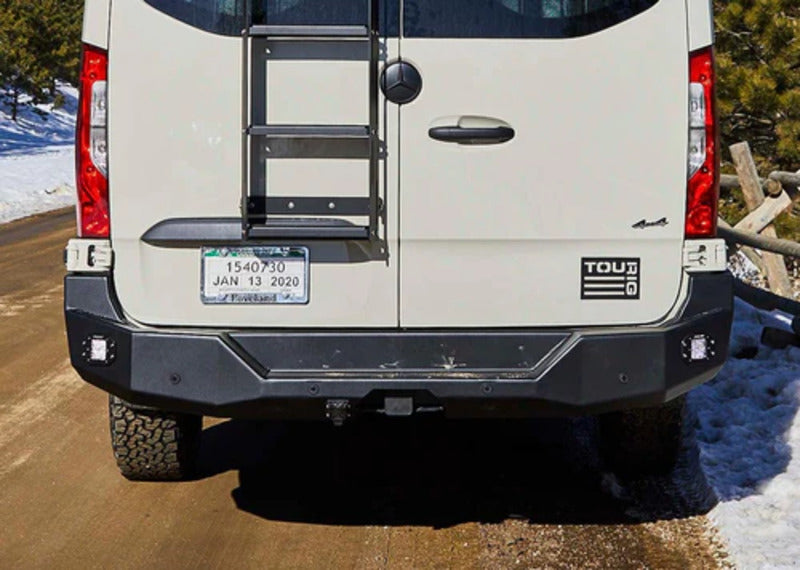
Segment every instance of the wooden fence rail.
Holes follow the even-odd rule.
[[[784,200],[785,206],[781,209],[772,207],[766,197],[748,142],[742,142],[730,146],[730,152],[739,180],[746,205],[751,214],[734,227],[734,230],[746,231],[745,223],[761,227],[760,234],[753,234],[762,236],[768,240],[777,240],[777,235],[774,227],[771,222],[778,214],[792,204],[787,194]],[[793,293],[792,287],[783,257],[767,249],[762,253],[761,258],[770,288],[774,292],[785,297],[791,297]],[[765,204],[770,214],[765,216],[764,208]],[[785,193],[781,187],[779,198]]]
[[[782,255],[800,258],[800,243],[766,235],[761,232],[771,224],[774,219],[793,205],[791,196],[800,196],[800,172],[774,171],[765,178],[758,177],[748,144],[744,142],[730,146],[731,154],[737,167],[737,171],[744,174],[743,178],[738,175],[722,175],[720,181],[721,188],[741,188],[749,207],[757,206],[733,228],[722,218],[718,219],[719,235],[732,245],[739,245],[741,250],[756,266],[762,273],[766,272],[763,258],[751,248]]]
[[[760,235],[735,229],[729,226],[725,227],[720,223],[718,230],[718,235],[727,241],[727,242],[744,245],[782,255],[800,258],[800,243],[784,239],[767,237]]]
[[[782,311],[791,315],[800,315],[800,302],[777,295],[769,291],[752,286],[738,279],[734,279],[734,294],[751,305],[767,311],[778,310]]]
[[[785,189],[790,191],[795,190],[800,186],[800,173],[795,173],[784,171],[774,171],[765,179],[759,177],[759,181],[765,193],[771,195],[779,194],[781,190]],[[741,184],[737,175],[729,175],[723,174],[720,178],[720,187],[728,189],[741,188]]]
[[[792,207],[793,199],[800,197],[800,172],[773,171],[765,178],[759,177],[748,143],[744,142],[731,145],[730,150],[737,175],[722,175],[720,181],[721,188],[741,188],[749,214],[732,228],[723,218],[718,218],[718,233],[731,247],[736,246],[767,277],[770,291],[758,288],[737,279],[733,282],[735,295],[752,305],[767,310],[780,310],[796,316],[791,327],[796,333],[800,333],[800,302],[793,300],[793,291],[783,256],[800,257],[800,243],[778,238],[772,223],[777,216]],[[800,337],[783,330],[765,330],[761,341],[777,347],[786,343],[786,338],[791,337],[789,344],[800,346]]]

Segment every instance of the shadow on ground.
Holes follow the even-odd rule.
[[[690,441],[675,475],[622,484],[602,469],[594,448],[593,424],[587,420],[485,421],[446,421],[436,418],[397,419],[367,418],[338,429],[325,424],[227,422],[205,430],[202,444],[201,477],[208,477],[228,470],[238,470],[240,485],[231,495],[241,510],[270,520],[339,525],[414,525],[446,527],[466,522],[492,523],[514,517],[542,524],[614,524],[692,516],[709,511],[716,502],[697,463],[696,446]]]

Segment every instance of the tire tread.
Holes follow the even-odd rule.
[[[202,417],[147,409],[138,409],[116,396],[109,396],[109,413],[112,449],[120,471],[127,479],[137,481],[174,481],[188,479],[194,474],[199,438],[202,428]]]

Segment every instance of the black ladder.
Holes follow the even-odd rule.
[[[359,240],[378,240],[383,207],[379,187],[379,178],[382,143],[379,139],[378,81],[380,57],[378,0],[368,0],[368,26],[254,25],[244,29],[244,102],[242,212],[242,230],[244,240],[273,239],[299,240],[310,239]],[[267,87],[266,72],[271,43],[289,49],[314,47],[315,59],[342,60],[359,59],[369,62],[369,125],[267,125],[266,109]],[[269,160],[298,158],[360,159],[369,160],[369,197],[269,197],[265,170]],[[369,219],[369,226],[356,225],[336,217],[363,216]]]

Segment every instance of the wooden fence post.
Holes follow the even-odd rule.
[[[733,244],[738,245],[738,250],[747,257],[760,273],[766,275],[766,269],[763,261],[759,254],[750,246],[739,244],[724,235],[725,230],[732,230],[733,228],[722,218],[718,216],[718,232],[720,236],[726,239],[730,248]]]
[[[764,203],[765,197],[759,177],[757,169],[752,157],[748,142],[742,142],[730,146],[730,151],[740,182],[747,208],[751,213]],[[771,290],[781,296],[792,298],[793,294],[791,285],[783,256],[764,251],[763,258],[769,285]],[[770,238],[777,238],[774,227],[771,223],[761,231],[763,235]]]

